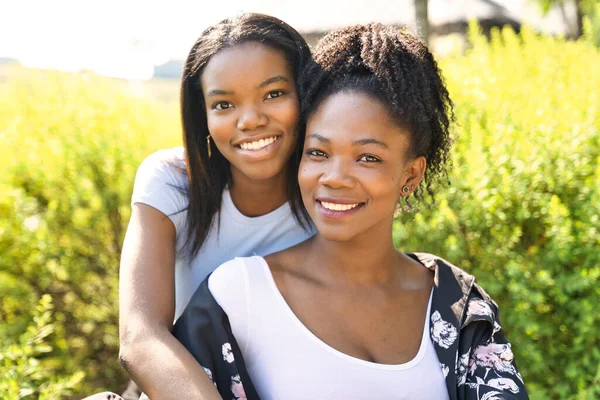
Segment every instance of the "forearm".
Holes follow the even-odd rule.
[[[120,357],[123,365],[133,379],[151,400],[172,399],[222,400],[216,388],[201,366],[194,358],[169,332],[165,331],[136,340],[129,344],[123,345]]]

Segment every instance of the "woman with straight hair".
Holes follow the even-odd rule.
[[[218,397],[213,385],[200,365],[172,335],[172,327],[200,283],[219,265],[235,256],[266,255],[302,242],[314,234],[314,229],[302,204],[297,184],[297,145],[299,110],[297,83],[300,72],[310,58],[310,50],[301,35],[286,23],[267,15],[249,13],[225,20],[205,30],[193,46],[185,63],[181,86],[181,113],[184,147],[159,151],[146,159],[137,172],[132,199],[132,213],[123,248],[120,272],[120,362],[140,388],[152,398],[203,399]],[[137,388],[132,388],[124,397],[138,396]]]
[[[393,237],[394,214],[410,198],[434,193],[437,183],[446,183],[451,144],[452,103],[438,66],[425,44],[403,29],[379,24],[346,27],[329,33],[319,42],[314,54],[315,62],[304,71],[302,85],[303,120],[307,125],[298,176],[303,202],[317,229],[316,235],[298,245],[270,255],[237,258],[218,267],[195,293],[173,331],[206,370],[224,399],[264,400],[345,399],[468,400],[529,399],[498,317],[498,307],[471,275],[439,257],[430,254],[402,252],[395,248]]]

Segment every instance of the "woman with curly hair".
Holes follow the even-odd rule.
[[[176,325],[174,333],[203,366],[224,398],[272,399],[528,399],[509,345],[498,322],[498,307],[470,275],[435,255],[402,252],[395,248],[392,237],[394,213],[412,195],[416,199],[433,194],[437,185],[446,181],[451,142],[452,104],[435,60],[423,43],[400,28],[373,24],[340,29],[325,36],[315,50],[315,61],[303,72],[301,100],[306,132],[298,176],[303,202],[319,233],[299,245],[265,257],[237,258],[220,266],[199,288]]]

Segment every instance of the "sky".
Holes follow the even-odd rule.
[[[225,1],[195,0],[173,0],[167,1],[139,0],[0,0],[0,57],[15,58],[26,67],[51,68],[67,71],[92,70],[99,74],[129,79],[150,79],[154,67],[171,59],[184,59],[195,40],[206,27],[227,17],[243,11],[253,11],[266,13],[277,16],[299,29],[298,23],[306,30],[328,16],[313,12],[323,0],[284,1],[278,0],[229,0]],[[379,1],[379,6],[384,7],[394,1]]]
[[[171,0],[167,1],[145,0],[0,0],[0,57],[14,58],[27,67],[59,69],[65,71],[91,70],[102,75],[137,80],[151,79],[154,65],[159,65],[171,59],[184,59],[196,39],[206,27],[234,14],[244,11],[262,12],[279,17],[300,31],[305,32],[320,28],[375,21],[386,23],[406,23],[414,14],[411,0],[234,0]],[[436,18],[436,13],[449,12],[449,6],[460,7],[465,0],[430,0],[430,18]],[[523,0],[496,0],[515,4]],[[401,11],[390,14],[393,9]]]
[[[232,0],[213,2],[217,7],[204,0],[193,2],[177,0],[166,1],[112,0],[0,0],[0,57],[16,58],[24,65],[30,67],[53,68],[68,71],[77,71],[81,69],[89,69],[103,75],[132,79],[148,79],[153,73],[153,65],[160,64],[171,58],[183,58],[191,45],[204,28],[228,15],[241,10],[245,7],[240,0]]]

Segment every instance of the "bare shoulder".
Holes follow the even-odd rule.
[[[433,284],[434,279],[434,275],[432,271],[428,269],[425,265],[402,253],[399,253],[400,264],[403,270],[403,284],[409,288],[415,290],[430,290]]]
[[[313,239],[309,239],[290,248],[269,255],[264,257],[275,280],[281,291],[285,291],[285,287],[291,285],[295,281],[309,279],[304,269],[306,257],[310,248],[310,243]]]
[[[298,269],[302,259],[306,255],[308,248],[307,244],[311,239],[286,249],[271,254],[264,257],[272,272],[277,273],[292,272]]]

